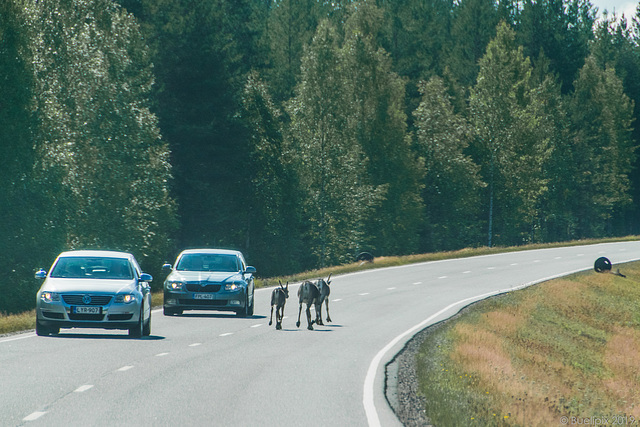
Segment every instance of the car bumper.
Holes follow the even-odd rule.
[[[223,291],[215,293],[207,294],[195,292],[182,291],[178,292],[164,291],[164,308],[176,310],[206,310],[229,311],[238,311],[245,308],[247,299],[245,290],[230,292]]]
[[[134,327],[139,324],[141,307],[137,304],[129,305],[122,305],[100,306],[98,314],[89,314],[75,313],[74,307],[61,303],[40,303],[36,310],[37,321],[43,326],[47,327],[70,328],[90,328],[113,329],[128,329]]]

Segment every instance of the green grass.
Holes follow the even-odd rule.
[[[611,425],[614,416],[629,416],[640,421],[640,392],[637,386],[640,376],[640,261],[619,267],[628,277],[585,272],[479,302],[454,319],[446,322],[427,336],[416,359],[421,393],[426,399],[426,414],[435,426],[474,425],[560,425],[562,416],[579,419],[608,419]]]

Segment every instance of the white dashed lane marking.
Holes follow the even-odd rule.
[[[422,282],[414,282],[413,285],[418,285],[422,284]]]
[[[194,344],[190,344],[189,347],[194,347],[199,346],[203,343],[192,343]]]
[[[233,335],[233,333],[229,332],[230,333],[225,333],[218,335],[221,337],[223,337]]]
[[[129,370],[133,368],[133,366],[127,365],[129,366],[124,366],[118,369],[118,371],[125,371]]]
[[[156,357],[161,357],[165,356],[169,354],[168,352],[166,352],[162,353],[156,354]]]
[[[445,279],[449,277],[447,276],[442,276],[438,277],[438,279]]]
[[[369,295],[369,293],[361,293],[358,295],[363,296]]]
[[[264,325],[262,324],[254,324],[256,325],[252,325],[251,328],[256,328]]]
[[[338,302],[342,300],[343,299],[338,298],[338,299],[331,300],[334,302]]]
[[[469,274],[472,272],[469,270],[462,272],[462,274]]]
[[[23,417],[23,421],[34,421],[38,419],[43,416],[47,412],[36,411],[24,418]]]
[[[94,386],[92,385],[84,385],[79,387],[73,392],[80,393],[86,391],[92,388]]]

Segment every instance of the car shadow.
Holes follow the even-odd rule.
[[[268,317],[265,315],[239,316],[234,313],[184,313],[180,315],[166,316],[164,317],[175,317],[198,318],[224,318],[228,319],[232,318],[242,320],[247,320],[264,319]]]
[[[46,338],[54,338],[77,339],[88,339],[111,340],[136,340],[149,341],[164,340],[165,336],[153,335],[141,337],[132,337],[128,335],[122,334],[103,334],[71,333],[66,333],[62,332],[55,335],[51,335]]]

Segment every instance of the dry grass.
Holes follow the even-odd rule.
[[[627,279],[610,274],[584,273],[568,278],[560,279],[478,303],[466,313],[441,328],[425,341],[418,359],[418,371],[421,378],[421,389],[427,400],[427,414],[436,425],[476,424],[481,425],[520,425],[535,426],[560,425],[561,416],[600,419],[607,417],[626,415],[640,419],[640,391],[637,386],[640,379],[640,262],[621,267]]]
[[[14,315],[0,315],[0,335],[14,332],[19,331],[34,329],[35,327],[35,310],[31,311]]]

